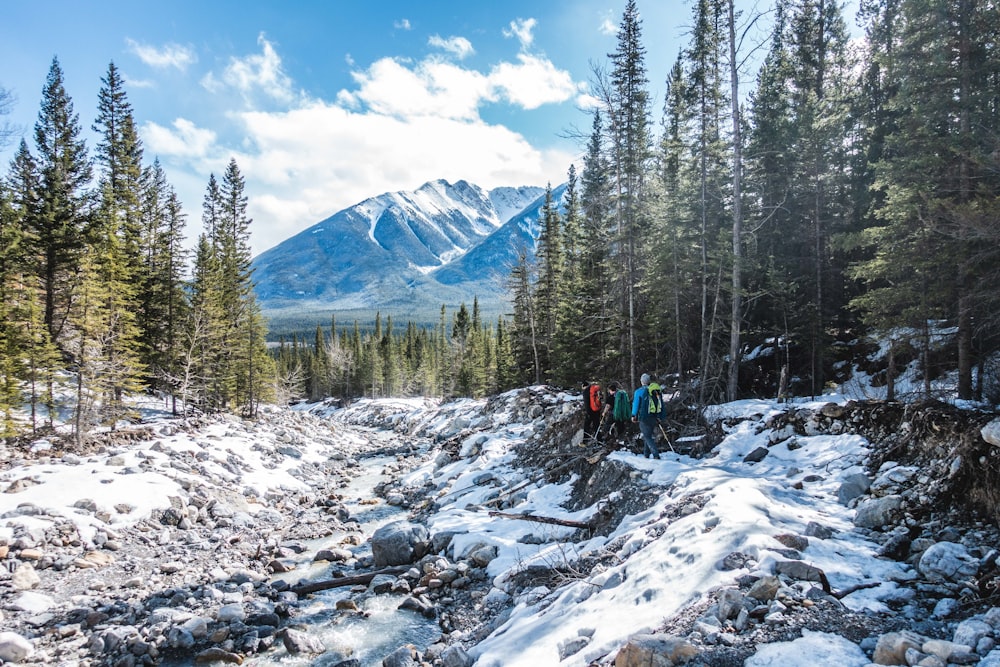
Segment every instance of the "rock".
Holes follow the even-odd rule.
[[[961,582],[976,575],[980,563],[970,555],[964,546],[951,542],[938,542],[924,551],[917,564],[917,568],[924,576],[933,581],[944,581]]]
[[[981,430],[981,435],[984,441],[994,446],[1000,447],[1000,418],[998,418],[985,425]]]
[[[444,667],[472,667],[474,661],[465,650],[462,646],[456,644],[448,647],[440,654],[440,659]]]
[[[29,590],[35,588],[41,583],[41,579],[30,562],[22,562],[16,569],[11,577],[11,582],[16,590],[23,591]]]
[[[493,545],[481,545],[474,548],[468,555],[469,560],[478,567],[485,567],[493,560],[497,557],[498,553],[497,547]]]
[[[14,632],[0,632],[0,661],[7,663],[19,662],[32,655],[34,648],[31,642],[27,639]]]
[[[428,531],[423,525],[402,521],[398,521],[383,526],[376,530],[372,537],[372,549],[375,566],[381,567],[414,563],[427,553],[430,545]]]
[[[906,665],[906,651],[910,648],[920,650],[926,639],[915,633],[907,631],[882,634],[878,639],[872,659],[873,663],[881,665]]]
[[[833,529],[825,526],[814,521],[811,521],[806,524],[806,537],[814,537],[823,540],[827,540],[833,537]]]
[[[959,623],[953,635],[953,643],[958,644],[970,649],[977,646],[978,642],[982,639],[991,635],[993,628],[987,623],[983,621],[974,619],[969,619]]]
[[[569,657],[576,654],[588,645],[591,640],[587,637],[575,637],[559,642],[558,647],[559,657],[560,661],[564,660]],[[470,661],[468,664],[471,665]]]
[[[220,622],[227,623],[233,621],[243,621],[246,617],[246,613],[242,604],[243,603],[232,603],[221,606],[217,614],[217,618]]]
[[[217,647],[213,647],[200,652],[195,657],[195,663],[222,662],[241,665],[243,661],[242,656],[229,652]]]
[[[779,561],[775,566],[776,573],[785,575],[792,579],[803,581],[819,582],[823,584],[825,589],[828,585],[826,575],[821,569],[801,561]]]
[[[868,476],[861,473],[856,473],[846,477],[837,491],[837,497],[839,502],[846,506],[850,501],[867,493],[871,485],[871,481]]]
[[[56,605],[56,601],[50,596],[38,593],[28,592],[24,592],[19,596],[10,604],[10,608],[26,612],[30,614],[41,614],[51,609]]]
[[[751,587],[747,594],[750,597],[762,602],[766,602],[773,600],[781,586],[781,582],[777,577],[768,575],[757,580]]]
[[[858,527],[874,529],[878,529],[894,523],[901,513],[902,503],[902,497],[898,495],[890,495],[883,497],[870,499],[859,503],[855,514],[854,523]]]
[[[397,649],[382,660],[382,667],[415,667],[419,664],[415,649],[411,646],[404,646]]]
[[[761,461],[768,455],[768,449],[764,447],[757,447],[749,453],[743,458],[743,463],[756,463]]]
[[[780,534],[774,536],[774,539],[789,548],[799,551],[803,551],[808,547],[809,541],[804,537],[792,534]]]
[[[698,655],[698,649],[692,644],[682,639],[660,635],[636,635],[631,638],[615,657],[614,667],[670,667],[684,662]]]
[[[301,631],[288,628],[282,633],[282,642],[287,651],[292,654],[298,654],[302,653],[311,654],[318,654],[326,652],[326,648],[322,641],[318,638]]]
[[[724,622],[731,618],[735,618],[743,607],[744,599],[744,595],[737,589],[733,588],[729,588],[722,591],[717,604],[717,617],[720,622]]]
[[[968,653],[972,650],[972,646],[960,644],[943,640],[932,639],[927,641],[922,645],[921,649],[924,653],[935,656],[948,663],[952,656],[961,653]]]

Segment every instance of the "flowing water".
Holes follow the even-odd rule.
[[[441,633],[436,621],[424,617],[413,611],[396,609],[404,598],[393,594],[353,596],[348,586],[312,594],[306,604],[298,609],[291,626],[320,639],[329,651],[321,656],[290,655],[278,641],[275,649],[247,659],[243,664],[257,667],[310,665],[314,667],[332,667],[342,661],[353,658],[364,667],[379,667],[386,656],[401,646],[409,643],[422,648],[433,642]],[[357,556],[371,555],[370,544],[366,541],[377,528],[392,521],[404,518],[404,511],[381,502],[372,505],[373,488],[386,479],[382,472],[386,464],[394,461],[394,457],[377,457],[360,461],[363,469],[342,492],[345,504],[351,512],[351,518],[359,523],[366,539],[364,544],[354,547],[343,547],[342,542],[347,533],[338,533],[307,543],[308,550],[295,559],[296,570],[275,576],[291,583],[304,579],[319,580],[329,578],[338,564],[311,561],[315,552],[321,548],[349,548]],[[352,598],[362,612],[336,610],[336,602]],[[345,571],[349,577],[354,571]]]

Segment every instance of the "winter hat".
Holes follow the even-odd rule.
[[[640,379],[641,384],[645,386],[649,384],[651,379],[649,374],[647,373],[643,373]]]

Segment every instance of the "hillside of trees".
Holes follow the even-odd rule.
[[[636,0],[626,0],[614,53],[592,67],[593,109],[581,167],[569,166],[565,198],[554,202],[550,186],[535,257],[524,255],[510,273],[510,316],[484,323],[475,304],[442,315],[432,329],[380,318],[367,330],[334,321],[317,325],[315,337],[285,339],[268,353],[252,283],[246,185],[235,160],[218,179],[209,174],[201,215],[203,230],[193,253],[182,245],[186,216],[156,159],[147,164],[120,75],[112,62],[102,82],[94,128],[101,140],[89,153],[57,60],[51,63],[32,145],[23,140],[0,185],[0,430],[6,437],[52,425],[59,393],[73,393],[71,424],[77,438],[129,415],[123,397],[137,391],[156,392],[176,410],[233,410],[252,417],[261,400],[371,395],[485,395],[524,384],[616,379],[635,386],[642,371],[677,379],[702,403],[751,394],[817,395],[836,378],[844,345],[872,336],[888,345],[887,362],[879,375],[892,399],[897,368],[918,360],[927,395],[937,368],[957,369],[955,390],[961,399],[979,398],[1000,373],[1000,7],[995,0],[860,0],[864,40],[851,40],[841,5],[831,0],[776,0],[766,15],[737,11],[732,0],[694,0],[688,39],[669,72],[647,72],[643,42],[667,27],[643,25]],[[667,82],[664,100],[650,99],[650,76]],[[753,376],[742,360],[752,351],[757,361]],[[0,88],[0,115],[11,98]],[[12,139],[11,127],[2,125],[0,141]],[[761,25],[769,26],[769,37],[755,38]],[[27,403],[31,417],[15,419]]]
[[[918,359],[926,394],[938,363],[957,370],[957,395],[964,400],[980,396],[986,379],[997,376],[1000,311],[1000,4],[974,0],[861,0],[859,16],[867,39],[851,42],[840,4],[832,0],[776,0],[767,18],[774,27],[764,44],[749,43],[762,15],[735,12],[734,0],[696,0],[692,5],[689,40],[665,78],[668,90],[655,128],[637,1],[628,0],[607,66],[593,66],[593,90],[598,99],[580,178],[570,169],[564,211],[548,207],[535,263],[522,262],[514,271],[512,345],[516,375],[522,380],[574,383],[585,377],[635,381],[644,370],[672,376],[692,387],[702,402],[744,396],[752,383],[774,394],[818,395],[832,378],[840,346],[872,333],[888,343],[888,367],[880,374],[891,399],[897,366]],[[764,345],[770,358],[768,378],[741,376],[741,356]],[[756,74],[745,71],[757,47],[766,52]],[[949,330],[944,351],[932,344],[933,332]]]
[[[81,138],[80,120],[65,90],[60,62],[52,60],[34,132],[34,150],[22,139],[0,191],[0,436],[49,430],[56,421],[70,425],[78,444],[96,427],[132,417],[125,397],[145,390],[162,394],[172,409],[232,410],[253,416],[260,401],[269,398],[274,363],[264,345],[265,328],[254,299],[250,270],[249,223],[244,178],[233,160],[219,181],[209,176],[202,211],[203,230],[193,258],[184,248],[185,213],[157,160],[145,165],[135,120],[118,70],[111,62],[99,92],[99,104],[93,129],[101,137],[92,155]],[[73,414],[58,414],[69,406]]]

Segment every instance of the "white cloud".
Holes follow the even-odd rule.
[[[409,20],[404,18],[394,22],[393,26],[397,29],[406,30],[411,30],[411,24]]]
[[[524,19],[519,18],[510,22],[509,29],[503,30],[503,35],[508,38],[515,37],[519,40],[522,50],[527,50],[531,45],[533,41],[533,30],[537,23],[536,19],[532,18]]]
[[[375,113],[399,117],[434,116],[446,118],[470,120],[478,117],[478,106],[482,100],[491,98],[489,81],[483,75],[473,70],[464,69],[450,63],[427,60],[410,69],[401,61],[391,58],[382,58],[365,71],[352,74],[359,86],[356,93],[341,91],[337,99],[356,109],[362,103]]]
[[[173,67],[182,71],[197,61],[197,56],[191,48],[172,43],[166,44],[160,48],[139,43],[127,37],[126,42],[130,51],[136,55],[143,62],[151,67],[160,68]]]
[[[489,77],[491,84],[500,91],[505,99],[526,109],[534,109],[544,104],[564,102],[572,98],[580,90],[580,86],[573,82],[571,75],[567,72],[556,68],[549,60],[521,53],[518,56],[519,64],[501,63],[492,70]]]
[[[531,145],[523,136],[502,126],[488,124],[479,119],[466,120],[430,115],[397,116],[371,112],[359,113],[336,104],[312,102],[301,108],[281,113],[247,112],[237,116],[253,142],[254,152],[235,156],[249,183],[251,216],[255,219],[252,241],[257,252],[268,248],[337,211],[382,192],[413,189],[433,178],[465,179],[487,188],[503,185],[537,184],[562,181],[573,156],[563,150],[541,150]]]
[[[464,37],[454,36],[445,39],[437,35],[432,35],[428,41],[431,46],[442,49],[452,54],[461,59],[473,54],[474,50],[470,41]]]
[[[216,140],[216,133],[211,130],[196,127],[193,122],[183,118],[178,118],[172,124],[173,128],[167,128],[152,122],[145,123],[141,133],[145,149],[155,155],[188,158],[200,158],[208,156],[213,148]]]
[[[333,213],[382,192],[414,189],[433,178],[466,179],[483,187],[561,182],[574,155],[566,148],[543,149],[532,145],[523,135],[504,126],[485,122],[479,113],[484,104],[503,104],[526,109],[573,100],[584,92],[580,84],[546,58],[521,52],[513,62],[501,62],[485,73],[433,55],[420,61],[386,57],[352,73],[354,84],[327,101],[291,96],[292,84],[281,71],[281,61],[271,45],[261,36],[262,54],[233,61],[225,71],[205,78],[202,83],[209,89],[236,88],[247,95],[268,84],[288,93],[283,109],[261,108],[229,113],[226,133],[240,138],[228,141],[181,118],[168,127],[148,123],[143,129],[144,146],[162,159],[191,216],[196,215],[209,172],[219,175],[232,155],[247,179],[254,251],[261,252]]]
[[[608,35],[616,35],[618,31],[618,27],[614,21],[613,14],[609,11],[602,17],[601,17],[598,29],[601,34]]]
[[[283,70],[281,59],[271,42],[266,39],[264,33],[260,33],[257,40],[262,53],[249,55],[243,58],[232,57],[220,78],[210,71],[201,81],[202,86],[211,92],[219,92],[228,87],[238,90],[248,102],[260,93],[273,100],[287,103],[293,101],[295,96],[292,89],[292,81]]]

